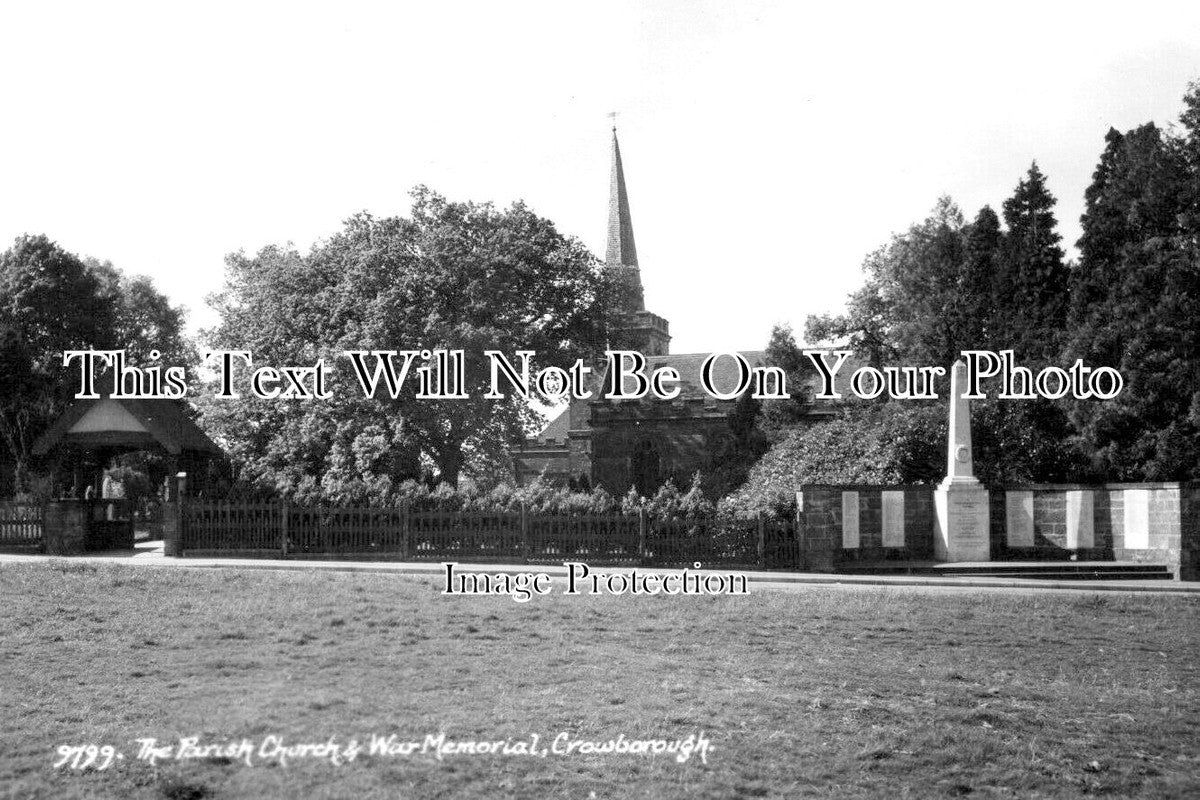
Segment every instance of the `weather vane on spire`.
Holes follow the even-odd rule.
[[[615,132],[616,129],[616,121],[618,113],[617,111],[611,111],[607,113],[607,117],[612,121],[612,127]]]

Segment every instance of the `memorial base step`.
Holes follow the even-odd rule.
[[[1170,580],[1174,577],[1166,565],[1140,562],[1092,561],[971,562],[943,563],[923,561],[883,561],[843,564],[838,571],[847,574],[919,575],[926,576],[1012,578],[1059,580]]]

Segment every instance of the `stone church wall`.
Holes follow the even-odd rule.
[[[648,443],[657,455],[656,473],[651,482],[651,492],[669,479],[682,489],[686,489],[696,471],[710,467],[711,445],[728,426],[724,419],[693,418],[689,419],[658,419],[628,420],[612,426],[594,427],[592,438],[592,481],[618,497],[624,494],[635,484],[637,453]]]

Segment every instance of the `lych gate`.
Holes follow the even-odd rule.
[[[105,488],[104,472],[116,456],[142,450],[160,455],[164,463],[161,478],[183,472],[191,474],[188,484],[192,492],[203,491],[209,464],[223,455],[221,449],[195,424],[182,400],[103,398],[76,400],[34,444],[34,454],[43,455],[55,450],[65,455],[72,468],[70,484],[62,487],[62,497],[47,505],[44,535],[46,551],[60,554],[133,547],[135,507],[128,499],[112,496]],[[174,491],[175,481],[164,481],[164,491]]]

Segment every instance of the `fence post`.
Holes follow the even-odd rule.
[[[520,513],[520,524],[522,551],[522,555],[525,562],[528,563],[530,555],[529,536],[529,522],[528,505],[526,501],[522,501]]]
[[[409,556],[410,522],[410,507],[408,502],[404,502],[401,507],[401,560],[407,560]]]
[[[795,493],[796,499],[796,509],[794,539],[796,543],[796,562],[795,567],[799,569],[810,569],[807,541],[807,533],[804,521],[804,494],[801,490]]]
[[[180,472],[175,477],[174,483],[167,477],[167,497],[162,507],[163,517],[164,556],[179,557],[184,556],[186,473]]]
[[[760,569],[765,566],[765,521],[763,513],[760,511],[757,515],[757,563]]]
[[[646,545],[647,522],[646,513],[644,508],[639,508],[638,514],[639,518],[638,556],[640,561],[645,562],[647,558]]]
[[[290,517],[290,503],[286,497],[282,499],[279,507],[280,517],[281,545],[281,555],[286,558],[288,554],[289,525]]]

